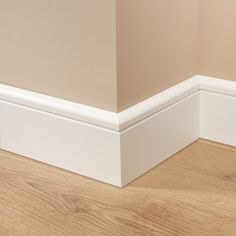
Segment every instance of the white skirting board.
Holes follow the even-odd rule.
[[[120,150],[120,140],[119,133],[113,131],[55,115],[12,103],[0,101],[0,120],[1,148],[24,156],[59,167],[64,169],[119,186],[121,186]]]
[[[200,115],[201,113],[200,122],[201,125],[200,130],[200,137],[203,138],[214,141],[234,146],[236,146],[236,96],[230,96],[226,95],[204,91],[200,94],[201,108]]]
[[[198,139],[199,135],[199,91],[191,95],[152,116],[133,126],[121,132],[121,156],[122,178],[122,185],[126,184],[168,158],[191,143]]]
[[[119,113],[115,113],[28,91],[0,84],[0,148],[52,165],[117,186],[122,187],[199,138],[204,138],[236,146],[236,82],[229,81],[198,75],[185,81]]]

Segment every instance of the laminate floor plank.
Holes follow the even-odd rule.
[[[121,189],[102,183],[44,164],[1,150],[0,155],[0,235],[6,236],[144,236],[236,236],[236,148],[203,140],[199,140],[189,146],[128,185]]]

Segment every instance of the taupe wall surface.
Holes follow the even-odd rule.
[[[200,0],[200,44],[199,73],[201,74],[219,77],[225,79],[236,80],[236,0]]]
[[[102,108],[116,112],[116,55],[115,0],[0,0],[0,82],[6,84],[70,100],[77,102]]]
[[[120,111],[145,99],[196,74],[203,74],[227,79],[236,80],[236,0],[98,0],[0,0],[0,83],[6,84],[97,107],[112,111]]]
[[[122,110],[143,100],[171,86],[196,74],[197,72],[198,48],[198,32],[199,0],[194,0],[117,0],[117,48],[118,102],[118,111]]]

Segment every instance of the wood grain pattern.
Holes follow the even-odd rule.
[[[0,151],[0,235],[7,236],[96,236],[150,236],[154,235],[167,236],[236,236],[236,148],[229,149],[224,146],[211,143],[203,140],[199,140],[127,186],[121,189],[91,180],[11,153]]]

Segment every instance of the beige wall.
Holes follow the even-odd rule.
[[[171,86],[196,74],[197,70],[198,36],[198,20],[199,0],[117,0],[117,60],[118,90],[118,110],[122,110]]]
[[[0,82],[18,87],[27,89],[77,102],[102,108],[109,110],[116,111],[116,60],[115,53],[116,49],[115,26],[115,0],[0,0]]]
[[[200,48],[199,73],[206,75],[214,76],[219,77],[225,79],[236,80],[236,0],[200,0]]]
[[[230,0],[98,0],[0,0],[0,82],[22,88],[109,110],[114,111],[120,111],[198,73],[229,79],[236,80],[236,1]]]

